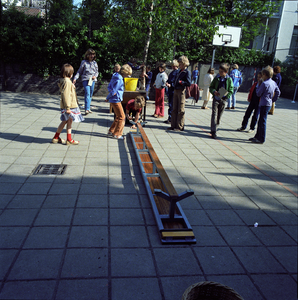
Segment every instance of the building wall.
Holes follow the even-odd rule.
[[[295,1],[284,1],[282,16],[280,24],[279,32],[276,50],[276,58],[280,60],[280,61],[284,61],[291,57],[293,57],[288,55],[293,33],[294,25],[298,26],[298,1],[293,0]]]

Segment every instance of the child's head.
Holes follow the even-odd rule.
[[[229,70],[229,66],[230,68],[229,64],[225,63],[221,63],[223,64],[220,64],[219,69],[219,75],[223,78],[226,76]]]
[[[196,65],[195,70],[198,70],[198,66],[197,67]]]
[[[137,96],[135,99],[134,106],[135,104],[135,109],[139,109],[145,106],[145,98],[142,96]]]
[[[257,81],[260,81],[262,78],[262,73],[260,70],[257,75]]]
[[[182,56],[178,58],[179,67],[180,69],[184,69],[189,66],[189,63],[190,65],[188,58],[186,56]]]
[[[132,75],[132,69],[128,64],[124,64],[121,68],[120,70],[120,74],[124,77],[127,77]]]
[[[213,75],[215,73],[214,68],[209,68],[208,72],[206,73],[211,74]]]
[[[272,67],[270,67],[269,65],[263,69],[262,72],[262,78],[265,80],[269,78],[272,78],[273,76],[273,71]]]
[[[237,64],[232,64],[231,67],[232,71],[234,69],[238,69],[239,68]]]
[[[70,78],[71,78],[74,72],[74,70],[72,66],[71,65],[67,63],[68,64],[64,64],[61,69],[60,77],[63,78],[67,77]]]
[[[89,48],[86,52],[84,56],[84,59],[87,60],[92,61],[96,59],[96,53],[93,49]]]
[[[281,71],[281,70],[280,66],[275,66],[273,69],[274,74],[280,73]]]
[[[178,69],[179,65],[178,61],[175,59],[174,59],[171,65],[173,70]]]
[[[148,73],[151,69],[151,66],[149,65],[146,66],[146,70]]]
[[[121,68],[120,64],[116,63],[114,67],[114,71],[118,73],[119,73]]]
[[[160,63],[159,68],[159,72],[164,72],[166,68],[166,64],[164,63]]]

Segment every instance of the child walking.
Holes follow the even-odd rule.
[[[109,129],[108,134],[113,136],[113,138],[120,139],[124,139],[123,135],[123,131],[125,123],[125,114],[121,102],[123,100],[124,84],[123,78],[131,76],[132,72],[132,68],[127,64],[124,64],[121,68],[119,73],[115,72],[108,86],[109,93],[106,100],[110,102],[114,112],[116,116],[113,123]]]
[[[58,85],[60,89],[61,95],[60,105],[61,111],[61,115],[60,120],[62,121],[58,127],[57,131],[53,139],[52,138],[52,143],[57,144],[57,143],[64,144],[66,141],[60,138],[60,134],[65,126],[67,124],[67,136],[66,145],[78,145],[80,141],[76,141],[72,139],[71,134],[72,126],[72,122],[80,122],[84,120],[83,116],[82,116],[79,108],[78,101],[74,85],[73,84],[70,79],[72,78],[74,71],[73,67],[69,64],[64,64],[61,70],[60,79]]]
[[[230,98],[234,90],[232,78],[227,74],[229,69],[229,65],[225,63],[222,63],[219,68],[219,74],[215,77],[211,83],[209,88],[210,92],[213,96],[212,110],[211,123],[211,137],[215,140],[217,136],[216,134],[217,128],[220,123],[221,118],[225,108],[226,100]],[[221,87],[228,91],[227,96],[220,97],[219,91]]]
[[[168,78],[167,74],[165,73],[166,65],[163,63],[159,65],[159,72],[156,78],[154,85],[156,94],[155,95],[155,111],[153,117],[158,118],[164,117],[164,96],[165,92],[166,82]]]

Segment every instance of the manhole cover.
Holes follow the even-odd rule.
[[[63,175],[66,169],[67,165],[63,164],[41,164],[37,166],[37,167],[34,171],[33,175]]]

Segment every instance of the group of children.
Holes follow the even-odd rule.
[[[164,100],[165,88],[168,87],[168,96],[169,102],[168,119],[164,122],[172,125],[166,130],[183,131],[185,122],[185,95],[186,87],[191,85],[191,74],[188,70],[189,62],[187,57],[181,56],[178,60],[174,60],[172,64],[172,71],[169,76],[165,73],[166,65],[162,63],[158,66],[159,72],[156,77],[154,84],[156,96],[155,101],[155,111],[153,116],[157,118],[164,117]],[[256,135],[249,140],[255,143],[265,143],[266,123],[268,113],[273,104],[280,95],[280,91],[276,83],[271,79],[273,75],[273,69],[268,66],[261,71],[258,75],[258,80],[252,87],[249,94],[248,99],[250,103],[243,119],[242,126],[236,130],[241,131],[245,130],[251,113],[255,110],[252,120],[249,132],[253,132],[258,119],[258,127]],[[140,96],[127,102],[125,114],[121,102],[123,100],[124,84],[124,78],[132,75],[132,67],[128,64],[121,66],[117,63],[114,68],[114,73],[108,87],[109,94],[106,99],[111,105],[115,114],[115,118],[107,134],[117,139],[124,139],[123,132],[125,124],[125,119],[130,120],[134,117],[136,122],[138,121],[142,110],[145,104],[145,98]],[[81,114],[79,107],[74,83],[69,80],[73,77],[74,70],[72,66],[68,64],[64,64],[61,70],[59,85],[61,96],[60,106],[61,110],[61,122],[51,143],[65,143],[68,145],[78,145],[80,141],[76,141],[71,138],[71,128],[72,122],[80,122],[84,120]],[[223,62],[219,68],[219,73],[212,81],[209,87],[209,91],[213,96],[211,122],[211,137],[215,139],[217,137],[216,133],[227,101],[235,92],[235,88],[233,84],[233,79],[228,75],[229,65]],[[152,76],[151,68],[147,66],[145,76],[147,81],[146,90],[149,89]],[[60,134],[65,126],[67,126],[67,140],[60,139]],[[136,128],[133,124],[132,128]]]

